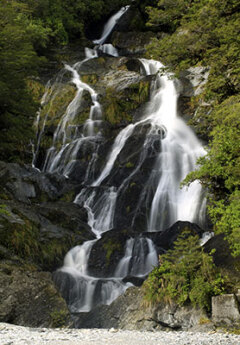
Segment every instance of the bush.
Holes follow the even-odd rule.
[[[145,300],[151,303],[164,301],[166,303],[175,303],[182,305],[191,302],[193,306],[208,310],[209,311],[211,307],[211,297],[223,293],[225,283],[223,278],[214,264],[212,256],[204,252],[200,245],[198,236],[191,235],[189,231],[185,230],[178,238],[174,244],[174,248],[170,250],[165,254],[161,255],[159,259],[160,266],[153,269],[143,286],[145,296]]]

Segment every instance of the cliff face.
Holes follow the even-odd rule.
[[[201,145],[181,120],[190,118],[195,110],[189,106],[190,97],[201,94],[208,77],[208,68],[192,68],[181,74],[179,80],[172,82],[170,76],[166,77],[164,69],[160,75],[157,61],[142,59],[147,45],[154,35],[151,31],[140,32],[133,24],[140,14],[133,9],[122,16],[105,43],[96,47],[91,43],[84,56],[84,47],[75,47],[64,55],[64,64],[46,86],[34,125],[36,136],[34,144],[33,166],[0,163],[1,188],[0,201],[0,259],[2,302],[0,320],[30,326],[59,326],[71,324],[68,309],[51,281],[50,273],[54,272],[54,281],[64,297],[72,313],[91,311],[73,319],[77,327],[129,327],[129,320],[136,314],[130,328],[188,328],[198,323],[200,318],[205,316],[196,311],[159,305],[153,310],[143,309],[141,291],[137,289],[127,291],[127,297],[121,296],[111,307],[101,306],[102,302],[108,304],[132,285],[140,286],[154,265],[158,263],[158,256],[171,248],[175,239],[186,228],[201,237],[204,231],[200,227],[208,227],[204,212],[205,208],[204,195],[198,187],[190,193],[190,200],[179,188],[179,183],[195,165],[196,158],[203,154]],[[126,27],[131,24],[133,32],[126,32]],[[166,150],[167,135],[171,148]],[[30,317],[30,308],[32,313],[41,317]],[[217,250],[216,261],[222,255]],[[62,270],[64,255],[68,253]],[[172,113],[175,121],[169,121]],[[166,93],[171,96],[165,100]],[[204,108],[207,104],[199,104]]]

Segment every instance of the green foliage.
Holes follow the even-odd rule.
[[[149,20],[147,24],[151,27],[157,27],[158,29],[167,31],[174,32],[179,25],[183,15],[187,13],[193,2],[194,1],[188,0],[159,0],[157,3],[157,7],[147,7],[146,9],[149,15]]]
[[[107,241],[109,242],[104,243],[103,247],[106,252],[106,258],[107,264],[110,264],[110,260],[112,255],[114,252],[115,251],[120,251],[121,249],[121,244],[119,243],[117,243],[110,239],[110,240]]]
[[[9,212],[6,205],[2,204],[0,204],[0,214],[5,215],[9,215]]]
[[[208,189],[210,202],[208,206],[209,213],[214,224],[214,231],[217,233],[224,233],[231,246],[234,256],[240,255],[240,227],[240,159],[240,123],[239,119],[240,105],[240,96],[233,96],[214,108],[211,114],[211,120],[213,129],[211,133],[212,139],[210,143],[210,147],[206,156],[199,159],[199,169],[189,174],[185,180],[185,183],[189,183],[197,179],[201,182],[203,186]]]
[[[150,18],[149,25],[160,25],[160,29],[168,33],[160,39],[155,39],[149,46],[147,55],[162,61],[166,64],[171,65],[177,72],[181,70],[197,64],[211,66],[210,75],[205,94],[205,100],[214,99],[219,102],[223,100],[227,97],[235,94],[240,91],[240,81],[239,77],[240,65],[239,57],[240,49],[239,38],[236,34],[240,29],[239,1],[235,0],[230,0],[223,3],[216,0],[211,1],[203,0],[194,1],[186,0],[180,0],[176,1],[168,0],[163,0],[158,2],[158,7],[149,7],[148,10]]]
[[[145,282],[143,287],[146,301],[153,303],[163,301],[169,303],[175,302],[180,305],[191,302],[193,306],[203,308],[209,311],[211,306],[211,297],[220,294],[224,292],[224,279],[217,270],[213,262],[212,256],[204,252],[200,246],[198,236],[191,235],[189,231],[185,230],[178,238],[174,244],[174,248],[168,251],[167,253],[160,256],[160,266],[154,268]]]

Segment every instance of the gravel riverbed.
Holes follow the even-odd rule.
[[[240,336],[238,335],[215,332],[204,333],[192,332],[165,332],[159,331],[155,332],[139,331],[132,331],[112,329],[60,329],[34,328],[22,327],[4,323],[0,323],[0,345],[41,345],[45,344],[54,345],[94,345],[166,345],[240,345]]]

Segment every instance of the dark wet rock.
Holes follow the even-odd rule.
[[[140,277],[128,276],[124,278],[123,277],[123,282],[126,283],[130,283],[134,285],[135,286],[140,287],[143,283],[146,278],[147,277]]]
[[[65,302],[56,290],[51,278],[51,273],[42,271],[52,271],[61,266],[65,255],[73,246],[81,244],[87,240],[95,238],[87,224],[87,214],[86,210],[72,202],[79,188],[67,179],[58,175],[41,173],[37,169],[24,165],[0,163],[0,203],[1,207],[0,218],[0,305],[0,321],[35,327],[58,327],[70,325],[70,316]]]
[[[191,223],[187,221],[179,221],[175,223],[174,223],[171,227],[165,230],[158,232],[147,233],[144,235],[152,239],[156,246],[165,250],[172,248],[174,243],[180,234],[185,230],[189,230],[193,235],[198,235],[200,238],[204,232],[204,230],[200,228],[197,224]]]
[[[53,270],[62,265],[63,259],[67,251],[76,245],[84,243],[84,241],[95,238],[87,224],[87,216],[86,211],[82,209],[76,204],[63,202],[45,203],[38,205],[28,205],[14,201],[5,201],[1,200],[5,206],[5,213],[0,214],[0,236],[2,245],[11,249],[13,253],[17,254],[21,257],[28,261],[36,264],[45,270]]]
[[[0,198],[8,200],[14,199],[15,200],[26,203],[37,203],[49,200],[56,200],[63,199],[61,200],[72,199],[70,201],[74,200],[74,194],[79,190],[79,186],[73,183],[68,179],[62,175],[46,173],[41,172],[37,169],[26,165],[21,165],[14,163],[10,163],[0,162]],[[69,197],[71,193],[72,197]]]
[[[96,242],[92,248],[88,263],[88,268],[90,275],[97,277],[108,277],[113,276],[114,272],[119,261],[124,256],[125,250],[126,241],[133,236],[137,235],[130,229],[122,229],[124,230],[113,229],[103,234],[101,239]]]
[[[213,251],[212,256],[213,256],[213,260],[216,266],[222,269],[222,271],[227,273],[228,276],[231,280],[236,286],[235,287],[239,286],[239,278],[240,260],[240,256],[234,257],[231,254],[231,250],[228,242],[224,235],[225,234],[219,234],[217,235],[212,237],[204,246],[204,250],[209,253]]]
[[[115,31],[111,37],[111,41],[115,47],[119,50],[119,54],[125,56],[143,56],[146,51],[146,48],[149,43],[150,45],[152,38],[153,40],[154,34],[151,32],[137,32],[133,31],[127,32],[123,32]]]

